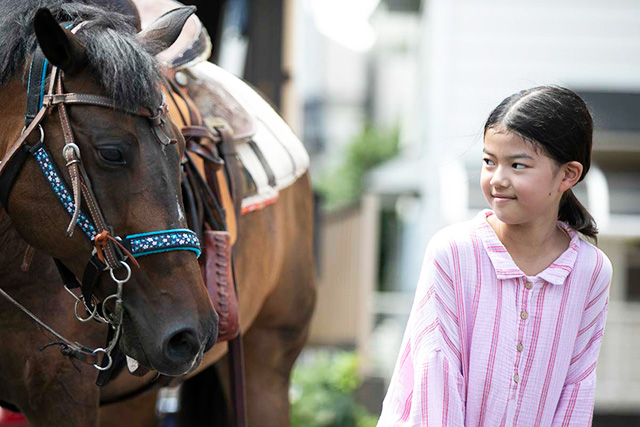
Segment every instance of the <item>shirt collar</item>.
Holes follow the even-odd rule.
[[[527,277],[518,267],[486,219],[489,216],[494,214],[492,210],[487,209],[480,212],[477,217],[477,229],[483,243],[485,249],[493,265],[497,275],[497,278],[502,280]],[[571,239],[568,249],[561,254],[550,266],[535,276],[549,283],[556,285],[562,285],[573,269],[579,249],[579,238],[578,233],[566,224],[558,220],[558,226],[567,232]]]

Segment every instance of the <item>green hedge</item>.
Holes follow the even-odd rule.
[[[327,352],[314,352],[301,360],[293,371],[290,396],[292,401],[291,412],[291,427],[375,427],[377,422],[377,417],[367,412],[365,408],[354,399],[354,392],[362,383],[362,377],[359,372],[360,361],[353,352],[342,352],[331,354]]]

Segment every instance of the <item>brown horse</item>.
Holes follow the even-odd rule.
[[[291,367],[305,341],[315,296],[312,251],[312,199],[307,175],[282,191],[278,203],[241,217],[237,253],[237,274],[239,289],[241,329],[244,336],[249,425],[286,425],[288,421],[288,386]],[[27,162],[15,183],[8,205],[9,216],[0,212],[0,268],[1,286],[62,334],[92,347],[103,346],[106,328],[77,322],[67,294],[57,281],[54,264],[45,254],[61,257],[78,276],[90,247],[79,237],[61,239],[67,219],[36,168]],[[96,371],[85,366],[79,374],[68,361],[53,350],[36,351],[52,338],[11,305],[0,300],[0,399],[25,412],[33,425],[95,425],[98,403],[119,400],[147,387],[155,374],[137,377],[124,373],[101,390],[94,385]],[[134,135],[132,143],[144,162],[135,162],[131,170],[117,176],[101,167],[99,152],[96,160],[86,159],[88,172],[105,215],[118,231],[134,232],[174,228],[180,225],[180,207],[176,206],[177,157],[163,153],[165,162],[174,161],[175,169],[162,165],[157,142],[147,141],[141,119],[96,107],[70,107],[75,132],[81,133],[86,139],[78,137],[82,152],[99,149],[100,138],[109,141]],[[123,350],[143,364],[167,374],[179,373],[180,367],[152,363],[152,347],[168,348],[171,342],[179,354],[191,352],[190,336],[198,334],[196,323],[206,323],[204,311],[211,310],[194,262],[189,259],[190,254],[174,252],[140,258],[141,270],[135,270],[124,296],[126,316],[133,318],[124,328]],[[209,411],[207,426],[215,419],[225,424],[222,395],[210,392],[220,381],[228,386],[225,368],[216,373],[214,364],[226,353],[226,345],[221,343],[205,354],[202,365],[191,376],[204,370],[202,374],[187,382],[184,395],[199,395],[199,400]],[[13,75],[1,89],[7,113],[0,122],[5,138],[0,146],[1,153],[19,135],[24,111],[24,87],[19,76]],[[106,406],[101,413],[101,425],[122,424],[124,410],[130,410],[127,420],[133,425],[153,424],[153,408],[140,411],[134,400],[132,404]],[[101,80],[96,82],[89,73],[91,64],[84,64],[68,74],[67,88],[88,93],[106,93],[118,99]],[[64,164],[60,155],[61,137],[53,114],[44,125],[47,144],[59,144],[52,152],[57,164]],[[38,248],[29,273],[20,272],[26,242]],[[108,280],[102,280],[96,293],[102,297],[110,294]],[[177,333],[164,338],[155,331],[163,328]],[[85,124],[98,122],[103,123],[97,130]],[[138,401],[153,405],[147,394]],[[177,327],[178,318],[190,326]],[[185,401],[183,407],[189,410],[193,402]],[[144,318],[135,325],[133,317]],[[191,419],[184,425],[197,425]],[[203,393],[193,392],[199,388],[206,389]],[[120,192],[108,191],[119,187]]]
[[[62,28],[48,9],[28,10],[28,4],[3,11],[6,21],[2,23],[3,69],[1,135],[0,149],[5,167],[10,160],[5,156],[25,125],[26,96],[22,71],[32,58],[36,42],[47,60],[62,71],[57,92],[89,94],[93,103],[69,106],[64,113],[60,107],[47,109],[28,147],[42,144],[67,180],[65,163],[82,163],[88,174],[98,207],[92,206],[91,211],[99,209],[116,234],[125,235],[187,228],[179,201],[180,160],[184,144],[175,126],[164,126],[167,137],[181,142],[167,147],[159,142],[151,120],[130,110],[157,108],[161,104],[160,77],[153,54],[174,42],[192,9],[180,9],[137,36],[115,31],[125,20],[96,9],[52,1],[52,10],[60,20],[77,21],[79,16],[91,21],[75,35]],[[2,213],[1,283],[0,287],[64,336],[95,348],[103,346],[108,328],[96,323],[81,329],[73,313],[73,299],[65,291],[45,254],[58,259],[79,278],[92,254],[93,245],[78,227],[70,238],[64,236],[70,219],[33,155],[18,170]],[[196,257],[192,251],[177,250],[141,257],[122,293],[124,313],[117,326],[123,330],[120,345],[124,353],[150,367],[168,375],[181,375],[194,369],[217,338],[217,316],[204,289]],[[93,385],[97,371],[86,365],[80,374],[55,348],[37,350],[51,341],[59,341],[2,298],[0,321],[0,341],[2,345],[0,399],[22,410],[34,425],[94,425],[97,419],[99,389]],[[38,250],[30,272],[22,275],[16,262],[26,248],[26,242]],[[108,273],[100,275],[94,293],[101,301],[116,291]],[[68,162],[61,152],[70,128],[82,160]],[[104,98],[115,101],[116,108],[99,105]],[[111,267],[116,277],[123,278],[126,272]],[[154,46],[150,52],[143,51],[142,46]],[[128,77],[124,85],[118,81]]]

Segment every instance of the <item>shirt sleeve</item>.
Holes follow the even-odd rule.
[[[383,405],[382,413],[377,426],[463,426],[465,415],[465,387],[461,369],[460,338],[458,328],[459,322],[453,282],[448,272],[449,268],[448,252],[440,249],[442,245],[434,244],[435,237],[428,247],[417,288],[413,305],[405,333],[399,357]]]
[[[554,417],[552,426],[556,427],[579,426],[591,426],[595,398],[596,376],[596,366],[599,354],[607,316],[609,289],[612,269],[609,261],[604,254],[598,252],[598,262],[602,267],[586,302],[567,377],[565,381]]]

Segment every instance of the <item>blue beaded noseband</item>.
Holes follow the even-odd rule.
[[[187,250],[195,252],[198,258],[201,253],[200,244],[196,234],[192,231],[187,229],[168,230],[129,235],[121,240],[124,245],[134,257],[176,250]],[[31,148],[33,155],[58,199],[70,216],[74,214],[74,202],[65,182],[46,147],[43,143],[39,142]],[[89,240],[93,242],[98,232],[87,214],[81,211],[76,222]]]

